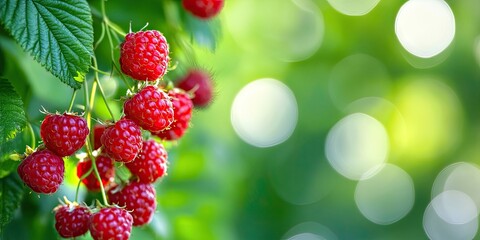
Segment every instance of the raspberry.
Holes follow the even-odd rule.
[[[153,140],[143,141],[142,151],[139,154],[134,161],[125,164],[130,171],[133,175],[137,176],[138,180],[143,183],[152,183],[165,174],[167,169],[167,152],[162,144],[158,143]]]
[[[88,225],[91,214],[90,210],[87,207],[69,203],[68,205],[60,205],[54,209],[55,213],[55,221],[56,219],[55,227],[60,236],[64,238],[71,238],[80,236],[86,233],[88,230],[89,225]]]
[[[135,159],[135,158],[140,151],[142,147],[142,135],[140,127],[131,120],[126,118],[122,118],[113,125],[106,128],[101,138],[101,142],[104,147],[103,149],[106,154],[112,158],[117,161],[124,162],[129,162]]]
[[[103,133],[106,127],[105,125],[97,124],[94,127],[94,134],[93,132],[94,138],[93,136],[94,140],[93,146],[94,144],[94,151],[102,146],[101,140],[100,140]]]
[[[46,147],[60,157],[69,156],[79,149],[85,144],[89,131],[86,120],[82,117],[71,115],[67,113],[62,115],[56,114],[47,114],[41,125],[40,131],[41,137]]]
[[[131,182],[120,190],[116,188],[111,189],[108,193],[108,196],[111,202],[123,207],[130,212],[133,218],[133,226],[140,226],[146,224],[151,220],[156,209],[156,192],[153,186],[154,185],[137,182]]]
[[[159,32],[155,30],[151,30],[147,31],[141,31],[134,33],[130,33],[126,35],[125,40],[121,45],[120,62],[121,68],[124,73],[130,76],[134,79],[144,81],[153,81],[165,75],[169,61],[169,47],[165,37]]]
[[[209,19],[217,15],[223,7],[224,3],[224,0],[182,0],[182,3],[185,10],[189,12],[193,15],[199,18],[204,20]]]
[[[24,159],[18,167],[17,171],[20,177],[25,183],[28,186],[35,192],[49,194],[56,192],[63,181],[64,177],[64,160],[48,149],[43,150],[39,150],[33,153]]]
[[[154,86],[146,86],[131,98],[124,102],[124,112],[127,118],[132,120],[141,127],[146,130],[153,132],[157,132],[165,129],[172,124],[174,117],[174,110],[170,98],[166,93]]]
[[[198,69],[194,69],[189,71],[186,76],[179,80],[177,84],[178,87],[190,93],[193,90],[194,97],[192,99],[193,104],[197,107],[205,107],[211,102],[212,98],[213,86],[212,79],[208,73],[202,70]]]
[[[110,183],[114,181],[115,174],[114,161],[110,158],[104,155],[99,155],[96,159],[96,165],[99,172],[100,178],[102,179],[102,183],[104,187]],[[93,191],[100,191],[100,184],[97,179],[92,169],[92,172],[85,178],[81,181],[84,183],[88,190]],[[77,175],[80,179],[84,174],[88,172],[92,166],[92,161],[88,158],[79,162],[77,166]]]
[[[159,132],[153,134],[157,136],[164,140],[174,140],[178,139],[183,136],[189,125],[192,113],[193,104],[191,100],[187,94],[179,89],[174,89],[169,91],[169,96],[171,97],[174,110],[174,117],[175,119],[173,124],[166,130]]]
[[[123,209],[115,207],[110,207],[108,208],[103,208],[98,212],[92,215],[89,220],[89,228],[91,236],[95,240],[125,240],[129,239],[131,232],[133,219],[130,213]]]

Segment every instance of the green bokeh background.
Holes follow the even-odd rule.
[[[167,144],[170,164],[167,177],[156,184],[158,205],[153,221],[147,226],[133,229],[132,239],[287,239],[289,229],[304,222],[321,231],[318,223],[329,229],[325,239],[427,239],[422,223],[424,211],[431,199],[431,189],[437,173],[450,164],[461,161],[480,164],[480,112],[478,108],[480,101],[480,72],[476,42],[480,32],[480,2],[471,0],[447,1],[455,15],[456,35],[451,45],[437,57],[426,61],[416,58],[404,50],[396,37],[394,28],[396,14],[405,1],[383,0],[365,16],[347,16],[338,12],[325,0],[312,0],[310,10],[323,22],[321,43],[308,58],[293,62],[284,61],[280,56],[303,44],[298,36],[308,37],[310,32],[289,8],[274,0],[227,0],[224,9],[218,18],[210,22],[198,21],[182,12],[178,1],[136,1],[119,0],[107,2],[107,11],[111,20],[127,30],[130,23],[133,30],[140,29],[149,21],[148,29],[157,29],[165,33],[167,39],[176,38],[179,34],[167,25],[164,10],[166,5],[191,38],[195,58],[179,45],[171,43],[173,60],[178,62],[178,68],[167,74],[167,79],[174,81],[194,65],[209,69],[215,77],[215,99],[209,108],[194,111],[191,130],[177,144]],[[415,203],[412,210],[402,219],[390,225],[377,225],[364,217],[355,204],[354,193],[357,182],[343,177],[328,164],[324,149],[327,133],[341,119],[356,110],[368,113],[383,123],[390,137],[390,152],[388,161],[402,168],[412,177],[415,187]],[[298,106],[298,121],[294,132],[285,142],[269,148],[258,148],[242,141],[231,126],[230,111],[236,94],[247,84],[259,78],[275,78],[290,88],[295,95]],[[8,79],[19,79],[13,83],[27,104],[28,116],[37,132],[42,118],[41,107],[53,112],[67,109],[72,90],[53,77],[21,50],[3,31],[0,40],[4,60],[2,68]],[[48,196],[27,193],[14,219],[5,229],[3,239],[59,239],[54,229],[52,209],[64,195],[73,198],[75,191],[75,158],[66,162],[68,176],[66,182],[56,194]],[[125,94],[125,87],[120,79],[103,79],[102,83],[111,97],[110,104],[118,117],[121,113],[121,96]],[[397,108],[374,106],[351,109],[344,104],[368,96],[382,98],[394,104]],[[373,58],[378,67],[353,65],[340,71],[337,64],[350,56]],[[101,69],[109,69],[109,49],[106,43],[96,51]],[[104,119],[110,117],[99,97],[94,112],[97,118]],[[334,85],[335,76],[346,81],[343,85]],[[271,30],[280,40],[262,34]],[[418,64],[426,66],[432,63],[441,62],[431,67],[417,68]],[[98,1],[90,1],[92,6],[98,10]],[[80,93],[76,102],[81,105],[83,97]],[[96,30],[98,35],[98,19],[94,17]],[[87,236],[78,239],[91,239]]]

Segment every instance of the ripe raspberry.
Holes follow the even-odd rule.
[[[108,208],[103,208],[98,212],[92,215],[89,220],[89,228],[91,236],[95,240],[125,240],[129,239],[131,232],[133,219],[130,213],[123,209],[115,207],[110,207]]]
[[[192,99],[193,104],[197,107],[205,107],[211,102],[213,95],[212,96],[213,90],[213,85],[212,80],[209,74],[203,70],[197,69],[193,69],[188,72],[187,75],[178,81],[177,86],[187,92],[191,92],[193,90],[194,97]]]
[[[189,125],[192,113],[193,104],[191,100],[187,94],[179,89],[174,89],[168,92],[170,97],[171,97],[174,109],[174,117],[175,119],[173,124],[166,130],[159,132],[153,134],[157,136],[164,140],[174,140],[178,139],[183,136]]]
[[[134,79],[144,81],[153,81],[165,75],[169,61],[169,47],[166,38],[159,32],[155,30],[151,30],[147,31],[141,31],[134,33],[130,33],[126,35],[125,40],[121,45],[120,63],[122,71]]]
[[[140,226],[146,224],[151,220],[156,209],[156,192],[152,184],[148,184],[136,182],[131,182],[120,190],[116,188],[111,189],[108,193],[108,196],[111,202],[123,207],[130,212],[133,218],[133,226]]]
[[[96,159],[96,164],[103,186],[106,187],[110,183],[114,182],[115,172],[114,161],[107,156],[103,155],[99,155]],[[100,184],[97,179],[93,171],[86,177],[82,181],[89,191],[100,191]],[[88,158],[79,162],[77,166],[77,177],[80,178],[89,171],[92,166],[92,161]]]
[[[69,203],[70,204],[64,205],[60,205],[54,209],[55,213],[55,221],[56,219],[55,227],[60,236],[64,238],[71,238],[80,236],[84,234],[88,231],[89,224],[89,219],[91,215],[90,211],[87,207]]]
[[[71,115],[67,113],[61,115],[47,114],[41,125],[40,131],[41,137],[46,147],[60,157],[69,156],[79,149],[85,144],[89,131],[86,120],[82,117]]]
[[[153,132],[162,131],[172,124],[174,117],[174,110],[170,98],[166,93],[154,86],[146,86],[131,98],[124,102],[124,112],[127,118],[132,120],[141,127],[146,130]]]
[[[101,141],[104,147],[103,149],[105,153],[112,158],[117,161],[124,162],[129,162],[135,159],[135,158],[140,151],[142,147],[142,135],[140,127],[131,120],[126,118],[122,118],[113,125],[106,128],[101,138]]]
[[[138,180],[143,183],[152,183],[165,174],[167,169],[167,159],[168,155],[165,149],[162,144],[158,143],[153,140],[143,141],[142,151],[138,155],[134,161],[125,164],[130,171],[133,175],[137,176]]]
[[[182,3],[185,10],[189,12],[193,15],[201,19],[209,19],[217,15],[223,7],[224,3],[224,0],[182,0]]]
[[[64,160],[48,149],[43,150],[38,150],[24,159],[18,167],[17,171],[20,177],[25,183],[28,186],[34,191],[38,193],[43,193],[50,194],[57,191],[64,178]]]
[[[93,136],[94,140],[93,146],[94,144],[94,151],[102,146],[101,140],[100,140],[103,133],[106,127],[105,125],[97,124],[94,127],[94,134],[93,132],[94,138]]]

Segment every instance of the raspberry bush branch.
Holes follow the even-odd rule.
[[[92,75],[80,72],[73,78],[84,87],[84,112],[80,115],[72,113],[77,91],[73,92],[66,112],[53,114],[46,112],[40,127],[40,136],[44,144],[34,149],[27,149],[25,157],[18,167],[17,172],[26,185],[36,193],[51,194],[55,193],[63,182],[65,174],[65,159],[74,156],[78,158],[77,169],[78,182],[76,186],[74,203],[67,200],[55,209],[56,228],[59,236],[75,238],[89,231],[94,240],[110,239],[122,235],[122,239],[128,239],[133,226],[141,226],[149,223],[153,217],[157,206],[155,188],[154,184],[167,174],[168,154],[164,146],[164,142],[179,140],[189,128],[194,104],[189,93],[185,90],[176,87],[169,81],[165,81],[165,75],[176,68],[171,66],[170,47],[165,36],[159,30],[139,30],[125,34],[118,25],[109,20],[106,14],[105,1],[101,0],[100,7],[100,34],[96,43],[92,41],[89,68]],[[103,88],[99,75],[109,75],[108,81],[115,81],[115,70],[125,83],[127,93],[123,101],[122,115],[116,117]],[[175,26],[171,42],[179,42],[186,45],[177,44],[190,58],[195,59],[195,54],[191,46],[184,41],[186,34],[181,28],[181,23],[176,19],[170,26]],[[110,71],[100,70],[96,50],[107,37],[110,50],[111,66]],[[92,208],[77,204],[81,183],[85,186],[88,192],[100,192],[102,200],[96,197],[97,206]],[[94,112],[95,100],[99,93],[110,115],[106,120],[98,119]],[[32,136],[32,146],[35,147],[36,140],[31,125],[29,125]],[[198,92],[202,87],[196,84],[193,91]],[[104,123],[93,126],[92,119]],[[126,175],[117,174],[114,170],[122,170]],[[137,87],[131,87],[130,81],[136,82]],[[119,58],[114,57],[119,50]],[[170,6],[176,3],[169,1]]]
[[[72,95],[69,105],[67,112],[71,112],[73,107],[77,92],[77,89],[74,89]]]

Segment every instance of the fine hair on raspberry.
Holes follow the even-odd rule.
[[[40,129],[40,134],[44,143],[47,148],[61,157],[70,156],[78,150],[85,144],[89,131],[86,120],[83,117],[72,115],[66,113],[62,115],[56,114],[47,114],[42,123]]]
[[[144,129],[153,132],[161,131],[169,127],[174,120],[174,109],[169,95],[162,90],[157,88],[156,86],[146,86],[124,103],[124,112],[126,117],[134,121],[138,125]]]
[[[23,160],[18,167],[17,171],[20,177],[26,185],[36,192],[39,193],[51,194],[56,192],[63,181],[65,168],[63,159],[48,149],[37,150]]]
[[[109,156],[113,159],[120,162],[129,162],[134,160],[137,155],[141,150],[143,141],[140,127],[133,121],[126,118],[122,118],[113,125],[106,128],[103,133],[101,138],[101,142],[103,146],[103,151]]]
[[[144,141],[143,145],[142,150],[134,161],[125,164],[132,174],[138,178],[138,181],[145,183],[154,183],[158,179],[165,175],[167,170],[167,160],[168,156],[167,152],[162,144],[157,142],[153,140],[147,140],[149,141]]]
[[[164,76],[167,72],[169,61],[169,47],[166,39],[160,31],[152,30],[143,31],[128,33],[125,38],[125,41],[121,44],[120,51],[120,64],[122,72],[136,80],[145,81],[154,81]]]

